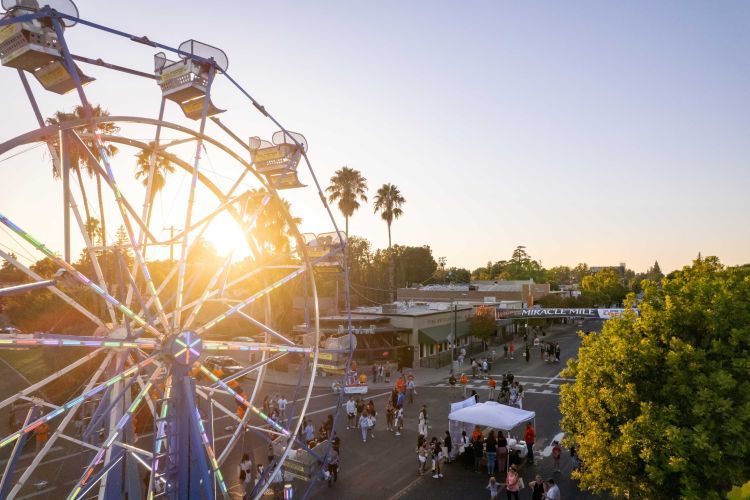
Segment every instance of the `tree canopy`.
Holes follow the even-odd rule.
[[[702,259],[662,280],[661,287],[645,280],[639,318],[632,312],[606,323],[601,334],[584,337],[577,361],[571,360],[564,376],[577,378],[572,385],[563,386],[561,395],[562,427],[577,446],[584,465],[577,474],[583,488],[636,498],[723,498],[733,485],[739,485],[750,479],[750,440],[747,433],[750,419],[750,267],[723,267],[715,257]]]

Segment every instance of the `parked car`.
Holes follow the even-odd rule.
[[[243,336],[241,337],[236,337],[232,339],[232,341],[241,342],[258,342],[257,340],[252,338],[252,337]]]
[[[237,362],[234,358],[227,356],[210,356],[205,359],[203,364],[210,370],[213,371],[218,368],[227,376],[232,375],[245,368]]]
[[[1,328],[0,329],[0,334],[4,334],[14,336],[14,337],[23,332],[19,329],[15,327],[11,326],[6,326]]]

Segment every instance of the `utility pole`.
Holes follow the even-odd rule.
[[[174,232],[176,228],[172,224],[171,226],[163,228],[163,230],[168,230],[170,231],[170,235],[169,244],[170,250],[169,257],[170,261],[174,261]]]

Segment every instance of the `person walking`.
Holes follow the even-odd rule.
[[[513,341],[512,340],[509,347],[510,359],[512,360],[514,359],[515,347],[515,345]]]
[[[35,428],[35,450],[37,454],[38,454],[48,441],[50,428],[46,422],[43,422]]]
[[[347,414],[347,430],[356,425],[355,421],[356,411],[356,403],[352,395],[351,395],[345,406]]]
[[[561,496],[559,487],[555,483],[554,479],[550,478],[547,482],[548,487],[545,496],[545,500],[560,500]]]
[[[516,498],[514,499],[519,500],[520,478],[515,465],[512,465],[509,470],[506,477],[506,489],[507,499]]]
[[[385,370],[383,365],[382,364],[378,366],[378,377],[381,382],[385,381],[384,380],[384,374]]]
[[[386,431],[392,431],[394,426],[394,419],[395,409],[391,400],[389,398],[386,405]]]
[[[416,393],[415,382],[413,377],[410,377],[407,383],[407,397],[410,404],[413,404],[414,400],[414,396]]]
[[[303,431],[304,433],[304,438],[306,443],[309,443],[314,440],[314,435],[315,431],[314,426],[311,420],[307,420],[307,422],[305,426]]]
[[[504,358],[507,359],[508,359],[508,352],[509,350],[507,342],[506,342],[503,347],[504,354]]]
[[[279,416],[282,423],[286,421],[286,409],[288,404],[288,400],[286,399],[284,395],[281,395],[278,400],[277,402],[278,406]]]
[[[399,405],[396,409],[395,414],[395,435],[400,437],[403,426],[403,407]]]
[[[483,443],[483,439],[481,434],[480,434],[474,438],[472,442],[472,448],[474,460],[474,471],[478,473],[480,472],[481,459],[483,458],[484,450]]]
[[[247,494],[251,488],[250,485],[253,484],[252,477],[253,469],[253,465],[247,453],[246,453],[241,456],[241,461],[238,466],[238,477],[243,491]]]
[[[452,462],[452,450],[453,448],[452,443],[452,439],[448,430],[445,430],[445,437],[443,441],[443,445],[442,449],[444,458],[447,464]]]
[[[465,399],[467,396],[467,390],[468,378],[466,374],[462,373],[460,377],[460,383],[462,387],[462,394]]]
[[[362,437],[362,442],[366,444],[367,438],[369,427],[369,419],[366,410],[361,415],[358,422]]]
[[[421,411],[420,412],[418,416],[418,433],[426,438],[427,437],[428,429],[426,417],[426,414]]]
[[[499,485],[496,480],[495,477],[491,477],[487,486],[486,487],[490,492],[490,500],[496,500],[498,496]]]
[[[488,396],[488,400],[494,400],[495,396],[496,384],[496,382],[492,376],[490,374],[488,381],[489,392]]]
[[[418,469],[418,475],[422,475],[426,472],[427,456],[428,455],[427,448],[427,443],[425,438],[421,434],[418,439],[417,447]]]
[[[546,492],[546,483],[542,480],[542,476],[539,474],[537,474],[534,481],[529,482],[529,486],[532,490],[532,495],[531,500],[544,500]]]
[[[552,446],[552,456],[554,464],[554,472],[560,472],[560,462],[562,450],[558,441],[553,441]]]
[[[528,422],[525,429],[524,436],[524,440],[526,444],[527,448],[527,460],[529,464],[534,464],[533,446],[535,439],[535,431],[531,423],[532,422]]]
[[[368,418],[368,422],[371,438],[375,438],[374,433],[376,422],[376,417],[377,413],[375,409],[374,402],[373,400],[370,400],[367,405]]]
[[[340,459],[338,451],[332,448],[329,452],[327,460],[327,466],[329,474],[328,481],[328,487],[332,487],[333,483],[337,482],[337,475],[339,467],[339,461]]]
[[[555,346],[555,354],[556,362],[560,362],[561,350],[559,343],[558,341]]]
[[[493,475],[495,471],[496,459],[496,445],[495,432],[491,430],[485,442],[485,450],[487,458],[487,469],[488,475]]]
[[[423,405],[420,411],[420,418],[424,419],[426,429],[429,429],[430,427],[428,419],[427,409],[426,405]]]
[[[452,371],[448,380],[451,394],[455,393],[456,383],[457,381]]]
[[[361,417],[365,408],[365,404],[360,395],[357,400],[355,405],[357,413],[357,421],[356,419],[357,424],[357,428],[359,428],[359,425],[361,421]]]
[[[525,347],[525,359],[527,363],[530,361],[530,347],[528,343],[527,343]]]
[[[442,448],[441,444],[437,438],[433,437],[431,443],[430,450],[432,454],[432,464],[433,478],[437,479],[443,477],[441,470]]]

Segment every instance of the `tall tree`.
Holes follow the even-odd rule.
[[[381,186],[378,190],[375,197],[374,210],[375,213],[381,212],[381,218],[386,222],[388,230],[388,247],[390,260],[389,263],[389,278],[390,300],[394,301],[394,262],[392,252],[392,248],[391,227],[393,220],[399,218],[403,213],[402,207],[406,201],[397,186],[388,183]]]
[[[147,201],[148,205],[148,209],[145,224],[149,224],[152,211],[151,208],[156,195],[163,189],[166,184],[166,179],[168,174],[174,173],[175,167],[169,158],[156,154],[156,150],[155,141],[150,141],[146,149],[141,150],[136,156],[137,160],[135,178],[142,181],[142,183],[146,188],[149,183],[149,175],[151,171],[151,157],[154,156],[154,171],[151,180],[151,190]]]
[[[332,203],[338,201],[338,207],[345,219],[345,233],[348,240],[349,219],[356,210],[360,208],[360,201],[367,202],[367,180],[359,171],[345,166],[335,172],[330,181],[331,184],[325,189],[328,194],[328,200]]]
[[[102,194],[101,179],[95,167],[96,162],[101,162],[101,155],[93,139],[82,139],[87,148],[91,151],[94,159],[89,156],[82,145],[76,140],[72,140],[68,143],[70,155],[71,167],[76,173],[83,198],[86,220],[91,218],[86,194],[80,169],[83,163],[89,176],[93,176],[96,180],[99,211],[99,218],[101,226],[102,244],[106,247],[106,226]],[[80,105],[75,107],[72,113],[59,111],[45,121],[49,125],[58,125],[68,121],[84,119],[86,115],[84,107]],[[105,134],[114,134],[119,132],[119,127],[110,122],[103,122],[96,125],[97,130]],[[101,107],[101,104],[91,107],[91,114],[93,118],[109,116],[109,112]],[[110,157],[117,153],[118,149],[112,145],[104,145]],[[53,167],[53,177],[58,178],[58,173]]]
[[[750,424],[750,381],[747,376],[750,363],[750,267],[724,268],[715,257],[707,257],[663,279],[660,287],[649,281],[644,281],[644,298],[639,304],[640,316],[631,313],[606,322],[600,335],[585,337],[576,360],[571,360],[564,376],[575,377],[575,382],[562,388],[561,400],[562,428],[576,445],[584,466],[575,474],[582,487],[596,491],[608,491],[615,497],[642,498],[690,498],[713,499],[725,498],[732,485],[740,485],[750,477],[750,442],[746,434]]]

